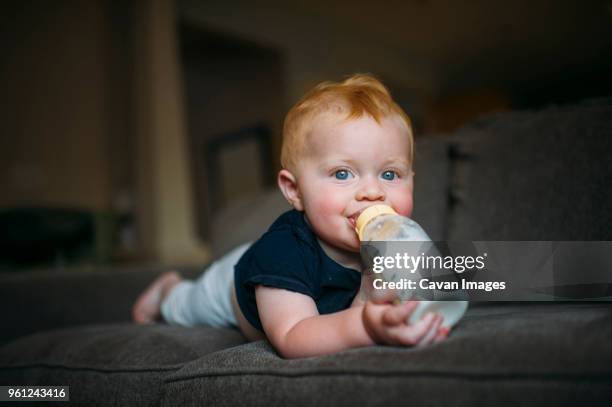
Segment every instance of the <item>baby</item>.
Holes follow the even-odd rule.
[[[164,273],[143,293],[134,305],[133,318],[138,323],[149,323],[161,315],[166,322],[184,325],[237,326],[248,340],[267,338],[282,357],[291,358],[329,354],[351,348],[380,344],[415,346],[429,344],[445,339],[449,330],[441,328],[442,316],[430,313],[412,325],[406,322],[417,305],[417,300],[399,304],[391,294],[365,300],[359,294],[361,275],[360,243],[354,229],[356,218],[365,208],[377,204],[389,204],[399,215],[410,216],[413,208],[413,137],[409,118],[393,100],[384,85],[370,75],[355,75],[339,83],[323,82],[305,95],[289,112],[284,123],[281,159],[282,168],[277,177],[280,190],[293,208],[279,217],[258,241],[237,248],[215,263],[195,282],[183,280],[177,272]]]

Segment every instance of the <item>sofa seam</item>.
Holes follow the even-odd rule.
[[[507,373],[455,372],[416,371],[412,372],[400,371],[377,372],[367,371],[344,372],[338,371],[320,372],[314,371],[294,372],[254,371],[252,372],[228,372],[206,373],[185,377],[180,377],[176,378],[168,377],[163,380],[165,384],[192,380],[193,379],[203,378],[251,376],[268,376],[288,378],[310,377],[323,376],[357,376],[380,377],[412,377],[416,376],[446,378],[452,378],[474,380],[482,379],[505,380],[538,379],[553,381],[598,380],[603,381],[608,381],[612,380],[612,372],[577,374],[549,373]]]
[[[140,367],[115,369],[111,368],[95,368],[83,366],[69,366],[40,363],[35,363],[33,364],[28,364],[9,366],[0,366],[0,372],[5,371],[10,371],[22,369],[36,369],[40,368],[47,369],[57,369],[75,371],[91,371],[95,372],[118,373],[143,372],[160,372],[175,371],[179,370],[185,366],[185,364],[176,365],[172,365],[162,368],[144,368]]]

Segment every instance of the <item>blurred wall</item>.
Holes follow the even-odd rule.
[[[198,239],[192,186],[186,129],[185,94],[180,66],[176,23],[173,2],[169,0],[152,0],[148,1],[135,1],[134,18],[135,31],[134,40],[135,59],[134,64],[134,135],[136,139],[136,192],[135,207],[139,236],[139,250],[148,257],[167,263],[185,263],[202,264],[210,259],[209,247]]]
[[[286,55],[287,95],[286,107],[290,106],[315,84],[323,80],[336,80],[355,72],[373,72],[386,81],[391,81],[418,95],[429,95],[437,89],[437,83],[430,66],[424,61],[416,57],[408,55],[391,44],[387,44],[370,37],[356,27],[332,22],[297,5],[278,0],[269,0],[254,2],[246,0],[219,1],[178,0],[178,11],[181,18],[204,27],[238,35],[261,44],[279,48]]]
[[[132,1],[106,0],[62,1],[28,1],[7,6],[0,17],[2,59],[0,73],[0,208],[22,205],[72,207],[98,212],[127,211],[133,216],[131,245],[122,254],[122,258],[171,263],[202,263],[209,259],[207,247],[196,237],[193,203],[184,121],[182,80],[179,67],[175,21],[174,2],[170,0]]]
[[[86,2],[25,2],[4,8],[2,19],[2,62],[0,66],[0,192],[0,207],[31,205],[74,207],[98,210],[108,209],[111,202],[111,170],[113,163],[109,142],[109,115],[111,91],[109,70],[110,52],[110,28],[104,0],[93,0]]]
[[[210,237],[211,221],[220,209],[238,201],[259,194],[266,185],[276,184],[276,172],[280,166],[280,141],[284,114],[285,90],[283,55],[275,49],[266,48],[253,43],[183,24],[181,30],[181,60],[186,98],[187,123],[189,138],[192,182],[195,199],[199,235],[204,238]],[[255,135],[251,130],[265,129],[270,138],[270,146],[258,145],[254,137],[250,139],[250,148],[242,141],[235,140],[237,133]],[[215,174],[204,156],[211,142],[219,143],[225,139],[223,154],[216,158],[219,165]],[[258,148],[268,148],[267,155],[260,154]],[[269,165],[262,166],[264,158]]]

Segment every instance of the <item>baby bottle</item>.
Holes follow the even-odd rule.
[[[373,242],[377,256],[395,256],[397,252],[397,246],[386,248],[385,242],[414,242],[410,246],[412,254],[419,254],[427,248],[429,254],[439,254],[426,232],[422,229],[420,225],[411,219],[397,214],[389,205],[374,205],[364,210],[357,218],[355,229],[361,242]],[[464,314],[468,305],[468,301],[455,299],[465,299],[464,292],[454,292],[450,293],[437,290],[428,290],[427,297],[440,298],[447,298],[443,301],[424,299],[423,290],[402,290],[399,296],[401,300],[416,299],[420,301],[417,308],[411,315],[408,323],[413,323],[419,320],[428,312],[434,312],[443,316],[442,326],[450,328],[456,324]],[[391,270],[386,270],[379,276],[385,281],[399,281],[401,277],[411,276],[416,281],[424,274],[421,268],[412,273],[398,272]],[[371,263],[372,259],[371,253],[366,253],[368,245],[362,245],[362,257],[365,263]]]

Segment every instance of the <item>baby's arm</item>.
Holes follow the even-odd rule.
[[[409,325],[405,322],[416,307],[416,301],[396,305],[386,302],[376,303],[369,301],[332,314],[320,315],[312,298],[306,295],[282,289],[260,286],[256,288],[257,307],[264,331],[272,344],[283,357],[292,358],[329,354],[356,347],[361,347],[376,344],[417,345],[430,343],[440,339],[437,333],[442,320],[440,316],[430,314],[415,324]]]

